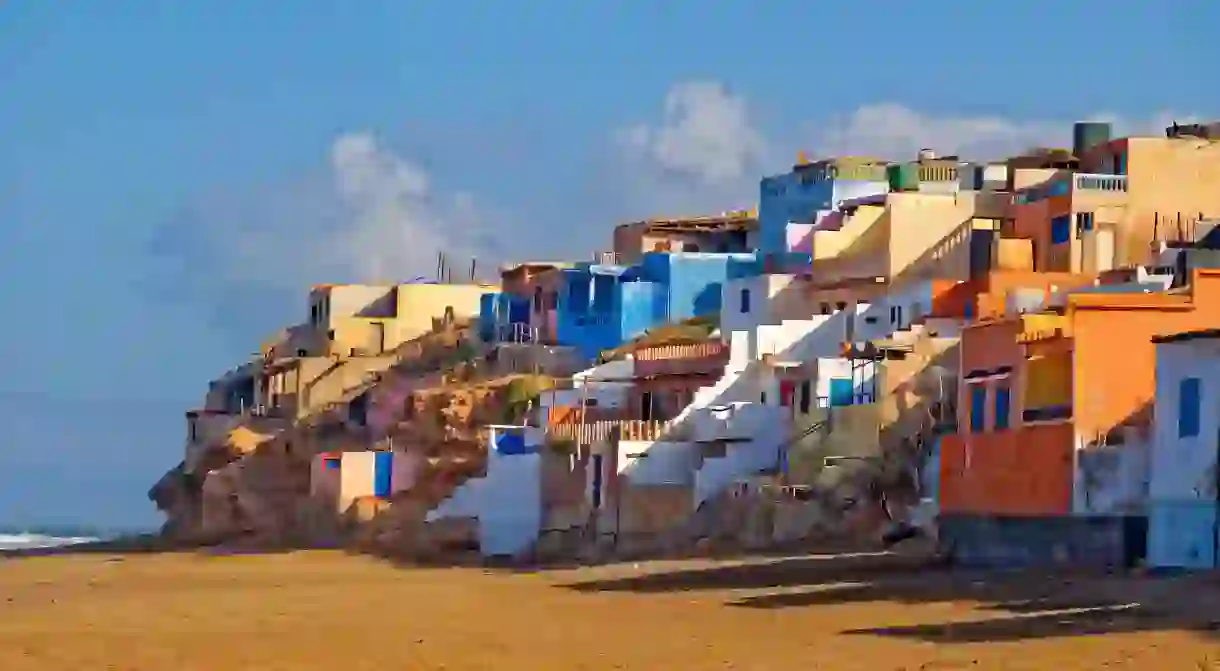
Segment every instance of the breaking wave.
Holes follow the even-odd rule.
[[[57,547],[101,541],[101,538],[92,536],[54,536],[31,533],[8,534],[0,533],[0,551]]]

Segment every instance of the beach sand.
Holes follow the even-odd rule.
[[[712,669],[758,670],[783,669],[1193,669],[1220,668],[1220,585],[1213,576],[1165,579],[967,573],[930,570],[902,557],[754,559],[747,562],[696,560],[521,573],[476,568],[430,569],[399,567],[380,559],[323,551],[263,555],[220,555],[195,552],[121,555],[83,554],[0,560],[0,667],[3,671],[84,670],[267,671],[305,669],[449,670]]]

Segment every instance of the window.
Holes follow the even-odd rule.
[[[827,315],[831,314],[831,306],[827,303],[821,303],[820,308],[820,313],[823,315]]]
[[[197,428],[197,420],[193,417],[188,421],[189,433],[189,441],[195,441],[198,439]]]
[[[1126,151],[1123,151],[1116,154],[1114,158],[1115,162],[1115,174],[1120,175],[1126,175],[1128,166],[1128,156]]]
[[[598,510],[601,506],[602,500],[602,492],[604,472],[604,455],[600,454],[592,455],[592,472],[593,477],[591,491],[592,507]]]
[[[831,378],[829,382],[829,405],[833,407],[837,407],[853,405],[854,397],[854,384],[852,379],[848,378]]]
[[[981,433],[986,429],[985,417],[986,387],[981,384],[975,384],[970,386],[970,424],[971,432],[976,433]]]
[[[1052,244],[1059,244],[1068,242],[1071,237],[1071,221],[1068,215],[1061,216],[1052,218],[1050,234]]]
[[[847,303],[842,301],[836,303],[836,309],[840,311],[846,309],[847,305]]]
[[[1006,381],[995,388],[995,407],[994,430],[999,431],[1005,430],[1009,427],[1010,409],[1011,411],[1010,398],[1010,387]]]
[[[1076,230],[1078,235],[1083,232],[1092,230],[1094,227],[1094,213],[1090,212],[1080,212],[1075,215],[1076,223]]]
[[[320,315],[320,309],[319,305],[315,304],[311,304],[310,309],[310,318],[311,324],[318,324],[321,322]]]
[[[765,391],[761,391],[763,392],[760,392],[760,403],[765,404],[766,404],[767,400],[767,395]]]
[[[1192,437],[1200,435],[1201,383],[1200,378],[1183,378],[1179,384],[1178,431],[1179,437]]]
[[[750,291],[747,287],[740,290],[740,311],[743,315],[749,313],[751,309],[750,300]]]
[[[802,380],[800,388],[799,411],[804,414],[806,414],[810,411],[811,405],[811,396],[812,392],[811,388],[811,384],[809,380]]]
[[[536,287],[534,292],[533,303],[534,312],[542,312],[543,308],[543,291],[541,287]]]

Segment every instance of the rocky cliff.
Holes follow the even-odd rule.
[[[203,441],[188,441],[186,459],[167,472],[150,490],[149,497],[167,517],[162,534],[181,542],[268,545],[332,544],[352,541],[375,544],[382,550],[408,554],[433,543],[426,535],[470,535],[460,524],[424,524],[424,516],[466,479],[482,475],[486,460],[486,425],[521,421],[533,397],[551,383],[547,377],[524,375],[489,377],[497,372],[495,363],[474,340],[472,324],[438,320],[432,332],[399,347],[394,365],[298,421],[285,421],[247,413],[228,417]],[[360,499],[343,512],[330,509],[310,497],[310,467],[315,456],[324,451],[390,450],[418,461],[413,486],[388,500]],[[360,398],[368,407],[358,422],[351,408]]]

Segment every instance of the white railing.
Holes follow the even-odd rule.
[[[1073,186],[1075,190],[1080,190],[1114,192],[1126,192],[1128,188],[1127,176],[1123,175],[1113,175],[1082,173],[1078,173],[1073,176]]]

